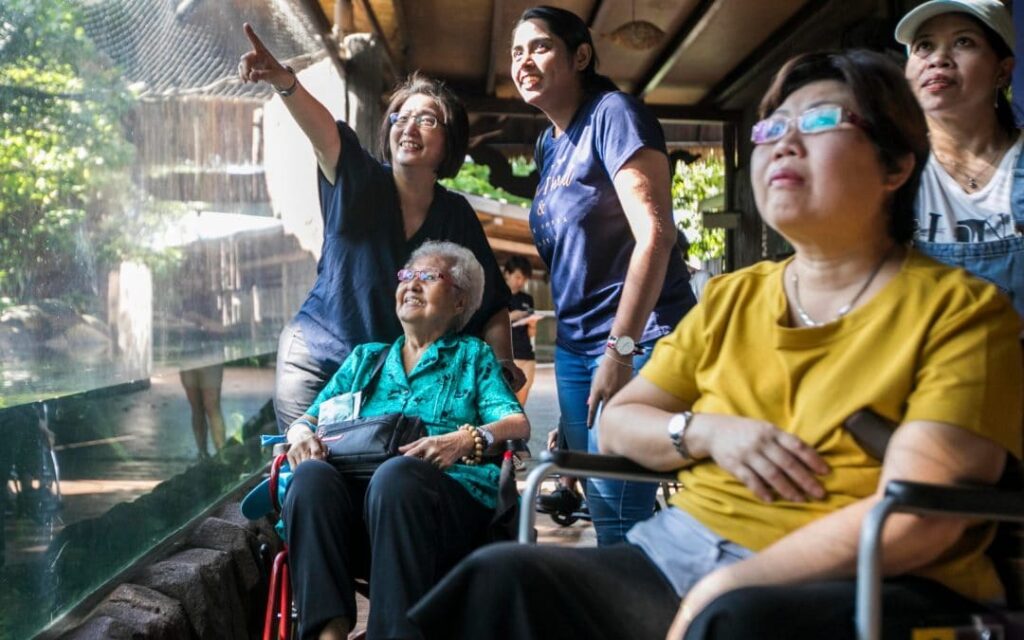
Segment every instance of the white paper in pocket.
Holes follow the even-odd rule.
[[[333,397],[321,403],[319,410],[319,417],[318,424],[324,426],[346,420],[358,418],[361,407],[361,391],[355,392],[347,392]]]

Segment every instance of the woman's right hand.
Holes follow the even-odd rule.
[[[805,502],[809,499],[822,499],[827,495],[817,476],[825,475],[831,470],[814,449],[795,436],[785,432],[768,422],[727,415],[699,413],[695,414],[685,436],[688,447],[695,458],[709,456],[722,468],[744,483],[757,497],[766,502],[772,501],[776,495],[793,502]]]
[[[324,460],[327,456],[327,449],[316,435],[309,435],[311,436],[291,445],[287,454],[287,460],[293,472],[300,463],[306,460],[313,459]]]
[[[295,79],[295,75],[283,66],[270,52],[257,35],[249,23],[244,23],[243,29],[252,46],[252,50],[242,55],[238,67],[239,77],[244,82],[254,82],[265,81],[271,84],[275,89],[284,90],[291,86]]]

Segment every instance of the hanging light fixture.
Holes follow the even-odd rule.
[[[625,48],[637,51],[647,50],[655,47],[663,40],[665,33],[659,27],[648,21],[642,20],[636,20],[635,9],[635,0],[632,0],[631,6],[632,10],[631,21],[623,24],[610,33],[604,35],[614,43]]]

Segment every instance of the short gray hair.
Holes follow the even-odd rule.
[[[448,241],[427,241],[413,252],[406,264],[407,268],[417,261],[424,258],[442,258],[447,264],[447,274],[465,297],[465,307],[462,313],[454,319],[456,331],[462,330],[480,307],[482,302],[485,278],[483,268],[472,251],[456,243]]]

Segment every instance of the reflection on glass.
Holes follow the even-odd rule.
[[[0,332],[0,406],[10,406],[274,350],[278,332],[308,284],[316,257],[302,249],[268,192],[263,108],[273,93],[266,87],[240,84],[232,78],[244,40],[239,25],[247,19],[281,35],[274,47],[309,64],[320,47],[288,1],[167,3],[162,0],[4,0],[0,31]],[[312,193],[314,182],[290,187]],[[295,193],[280,192],[282,201],[294,199]]]
[[[238,481],[266,463],[252,436],[261,428],[274,425],[267,401],[273,386],[272,362],[251,359],[222,366],[221,406],[227,443],[219,453],[201,461],[193,432],[189,401],[177,375],[150,378],[147,383],[126,385],[1,411],[7,446],[0,448],[0,471],[5,479],[0,547],[6,547],[0,583],[0,638],[25,638],[50,621],[50,616],[66,608],[237,485]]]
[[[0,639],[28,637],[266,462],[250,438],[266,421],[273,377],[266,364],[281,330],[312,282],[316,257],[294,231],[309,225],[288,212],[301,208],[316,216],[313,159],[270,144],[282,136],[267,87],[243,85],[232,79],[244,39],[239,26],[246,20],[279,39],[272,46],[298,70],[319,63],[321,46],[290,0],[187,0],[0,0],[0,480]],[[296,178],[299,165],[309,167],[308,177]]]

